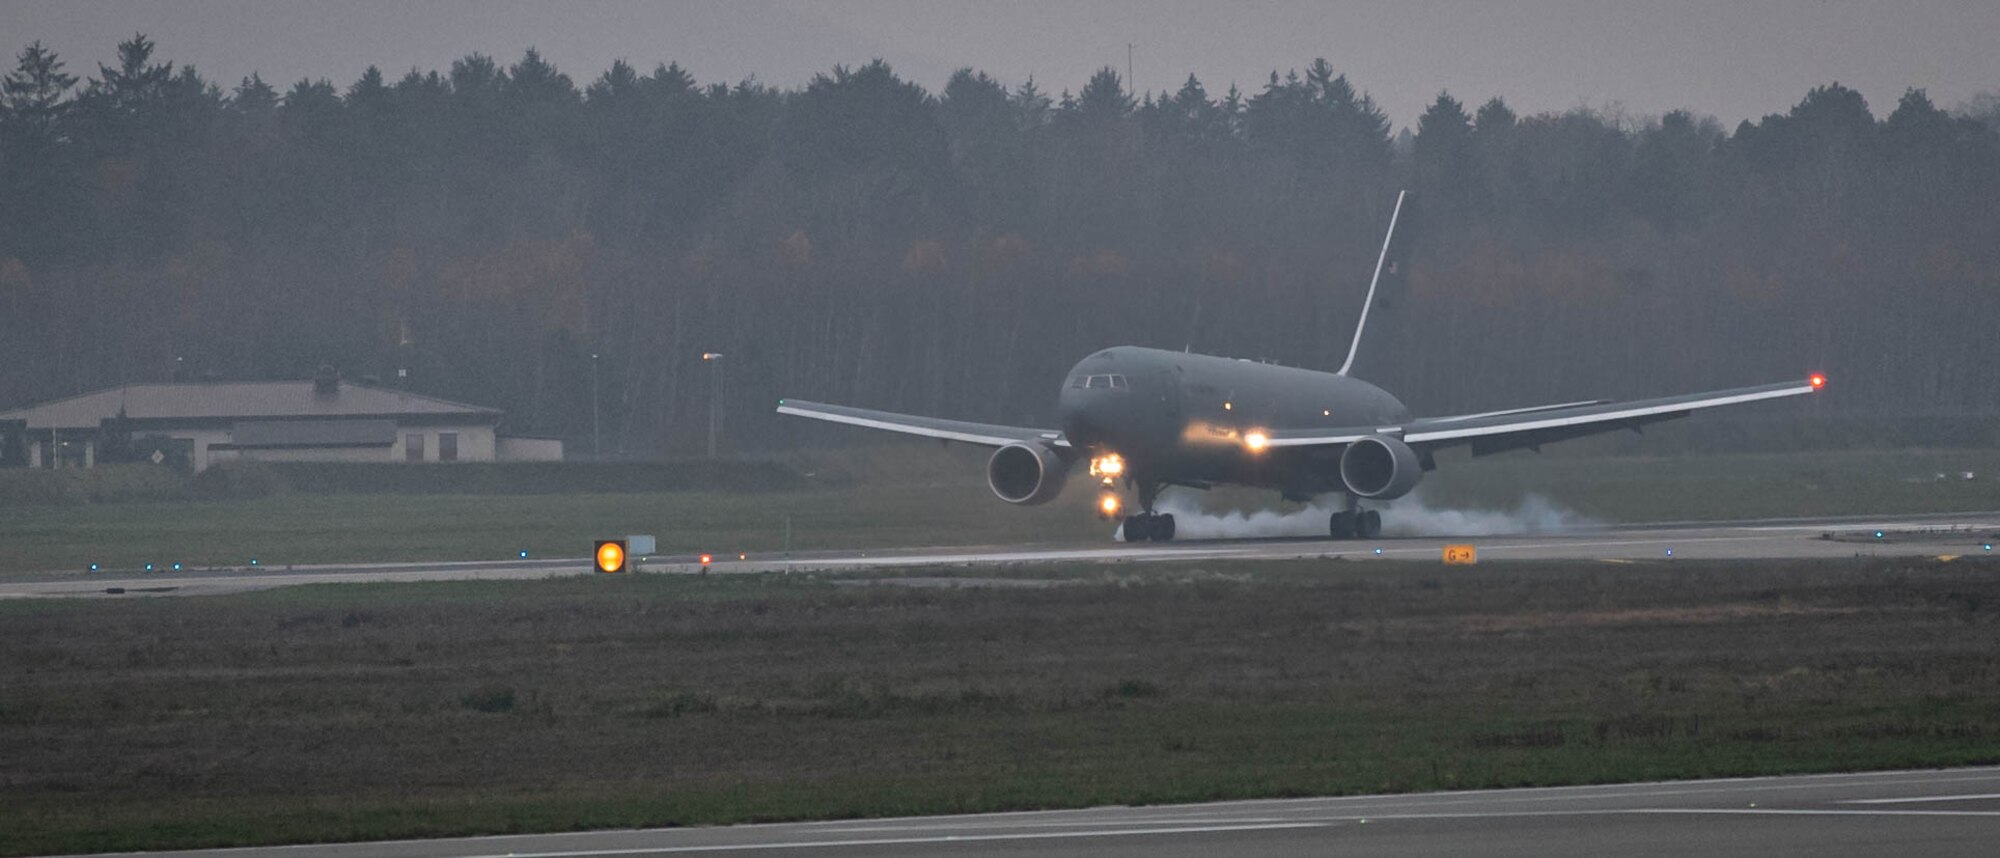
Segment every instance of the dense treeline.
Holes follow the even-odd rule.
[[[1789,111],[1729,130],[1685,111],[1643,121],[1587,110],[1520,117],[1497,97],[1475,108],[1444,93],[1401,135],[1373,101],[1323,60],[1247,91],[1210,92],[1191,76],[1179,90],[1134,97],[1108,68],[1071,94],[962,71],[934,95],[878,63],[833,70],[798,90],[700,83],[674,64],[643,73],[622,61],[582,86],[531,50],[510,66],[480,55],[395,80],[372,68],[346,87],[307,79],[281,91],[254,76],[228,89],[156,57],[141,35],[84,81],[38,43],[22,50],[0,96],[0,398],[9,405],[130,381],[304,377],[324,363],[420,391],[507,408],[511,430],[566,435],[588,452],[592,383],[600,386],[606,452],[689,452],[701,448],[718,370],[732,446],[769,446],[796,436],[768,414],[780,394],[986,420],[1047,422],[1061,371],[1097,346],[1126,342],[1336,367],[1398,187],[1414,190],[1413,252],[1357,372],[1397,390],[1420,412],[1732,386],[1828,370],[1841,394],[1816,405],[1828,413],[1981,415],[2000,411],[2000,139],[1985,119],[1946,112],[1912,89],[1879,121],[1858,93],[1835,84],[1814,89]]]

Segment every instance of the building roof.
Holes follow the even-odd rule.
[[[31,429],[96,429],[104,419],[117,416],[122,408],[128,419],[167,421],[211,421],[215,420],[438,416],[456,415],[483,422],[497,419],[500,411],[401,391],[340,382],[334,394],[317,394],[313,380],[293,381],[132,384],[2,412],[0,419],[25,419]]]

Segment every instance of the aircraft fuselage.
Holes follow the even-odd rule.
[[[1400,423],[1409,419],[1408,409],[1392,395],[1369,383],[1336,374],[1246,360],[1128,346],[1102,350],[1078,362],[1065,378],[1059,400],[1064,434],[1074,446],[1092,456],[1118,453],[1136,481],[1190,485],[1233,484],[1276,489],[1293,498],[1307,498],[1339,489],[1338,452],[1319,448],[1258,449],[1244,441],[1254,433]]]

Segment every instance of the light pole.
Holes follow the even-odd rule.
[[[601,460],[601,433],[600,429],[598,367],[599,357],[598,353],[591,353],[591,376],[593,443],[593,456]]]
[[[719,422],[719,410],[721,379],[720,374],[720,360],[725,356],[718,352],[704,352],[701,358],[711,366],[711,388],[708,443],[708,457],[712,460],[717,458],[717,438]]]

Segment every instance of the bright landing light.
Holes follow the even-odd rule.
[[[1098,504],[1100,513],[1106,518],[1111,518],[1117,516],[1121,508],[1121,500],[1118,494],[1107,492],[1101,496]]]
[[[1815,390],[1821,389],[1825,386],[1827,379],[1825,375],[1820,373],[1814,373],[1808,377],[1809,385]]]
[[[1269,443],[1268,435],[1260,430],[1252,430],[1244,435],[1244,444],[1251,452],[1259,452],[1266,448]]]
[[[1104,455],[1092,458],[1089,465],[1089,472],[1092,477],[1098,479],[1106,486],[1111,486],[1124,472],[1125,464],[1121,456],[1116,453],[1108,453]]]

